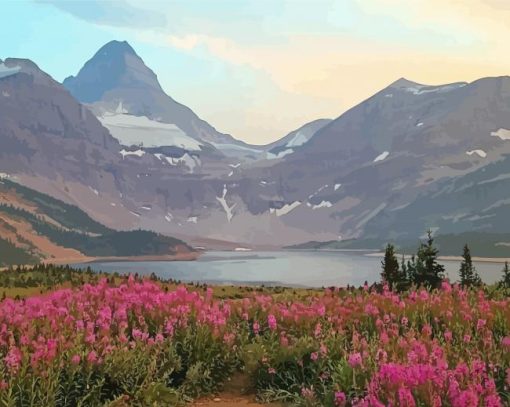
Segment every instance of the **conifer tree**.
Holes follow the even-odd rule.
[[[385,254],[384,258],[381,263],[382,265],[382,270],[381,277],[383,283],[387,283],[390,289],[393,290],[396,286],[400,278],[399,271],[399,266],[398,261],[395,254],[395,249],[392,244],[388,244],[385,250]]]
[[[445,267],[437,262],[439,250],[435,246],[431,231],[429,230],[427,234],[427,243],[421,243],[415,260],[413,257],[412,272],[412,282],[419,286],[425,286],[430,289],[439,288],[444,277]]]
[[[501,281],[499,283],[499,287],[506,290],[510,290],[510,270],[509,266],[508,261],[505,261],[505,265],[502,271],[503,272],[503,276]]]
[[[459,272],[460,276],[460,282],[462,287],[465,288],[476,286],[480,286],[482,282],[480,277],[477,272],[473,264],[469,248],[467,244],[463,247],[463,259],[461,263]]]

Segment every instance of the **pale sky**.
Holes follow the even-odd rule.
[[[73,74],[105,43],[113,39],[129,41],[135,50],[156,73],[165,91],[176,100],[185,104],[219,130],[253,144],[267,144],[309,121],[326,117],[333,118],[401,77],[428,85],[471,80],[487,76],[510,75],[510,0],[182,0],[178,1],[144,0],[3,0],[0,15],[0,57],[28,57],[59,81]]]

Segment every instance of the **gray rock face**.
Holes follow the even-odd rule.
[[[123,229],[141,227],[184,238],[197,237],[235,241],[242,245],[287,245],[306,241],[354,238],[416,238],[428,227],[445,233],[457,233],[470,230],[499,231],[509,228],[507,210],[510,201],[505,194],[510,175],[510,77],[484,78],[469,84],[459,83],[441,86],[427,86],[400,79],[333,121],[321,120],[308,124],[263,149],[245,145],[217,132],[188,109],[164,94],[154,73],[148,69],[127,43],[108,43],[77,75],[64,81],[68,90],[87,105],[81,105],[63,87],[29,61],[8,59],[1,65],[0,92],[0,172],[14,176],[29,186],[81,207],[97,220],[111,227]],[[120,143],[118,139],[137,141],[138,136],[143,143]],[[102,73],[111,66],[112,75]]]
[[[319,119],[304,125],[278,140],[266,146],[265,150],[270,154],[267,156],[276,158],[285,156],[294,152],[307,142],[321,129],[331,122],[331,119]]]
[[[185,146],[192,150],[200,149],[199,145],[208,144],[211,149],[213,145],[232,144],[242,147],[249,146],[229,135],[220,133],[209,124],[200,118],[189,108],[175,101],[164,92],[159,83],[156,74],[148,67],[127,42],[111,41],[105,45],[87,62],[75,77],[71,76],[65,79],[63,84],[77,100],[90,106],[93,111],[120,141],[136,141],[133,135],[123,138],[122,130],[130,129],[131,133],[141,129],[144,133],[139,140],[153,138],[152,147],[155,139],[160,146],[172,145],[179,147]],[[159,131],[159,135],[150,135]]]

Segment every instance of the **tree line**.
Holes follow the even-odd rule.
[[[428,231],[426,241],[420,243],[417,253],[412,255],[407,261],[403,254],[400,263],[397,258],[395,246],[391,244],[386,245],[384,257],[381,263],[382,267],[381,278],[383,284],[387,284],[390,290],[402,292],[410,288],[411,286],[424,287],[431,289],[439,288],[445,277],[445,267],[438,262],[439,252],[438,248],[434,245],[434,239],[431,231]],[[459,270],[459,279],[460,285],[464,288],[479,287],[482,285],[482,281],[472,261],[470,250],[466,243],[463,248],[462,259]],[[498,287],[505,290],[510,290],[510,269],[507,261],[502,271],[502,278],[498,283]]]

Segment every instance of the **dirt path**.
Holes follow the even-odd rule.
[[[274,403],[268,404],[262,404],[257,402],[252,390],[251,392],[249,380],[246,376],[240,375],[236,375],[225,385],[225,389],[217,395],[200,399],[192,403],[190,407],[269,407],[283,407],[283,405]]]
[[[202,399],[195,402],[190,406],[195,407],[201,406],[206,407],[247,407],[267,407],[271,405],[256,403],[258,402],[253,401],[254,396],[241,396],[233,394],[222,393],[217,396],[207,399]],[[271,406],[277,406],[272,404]]]

